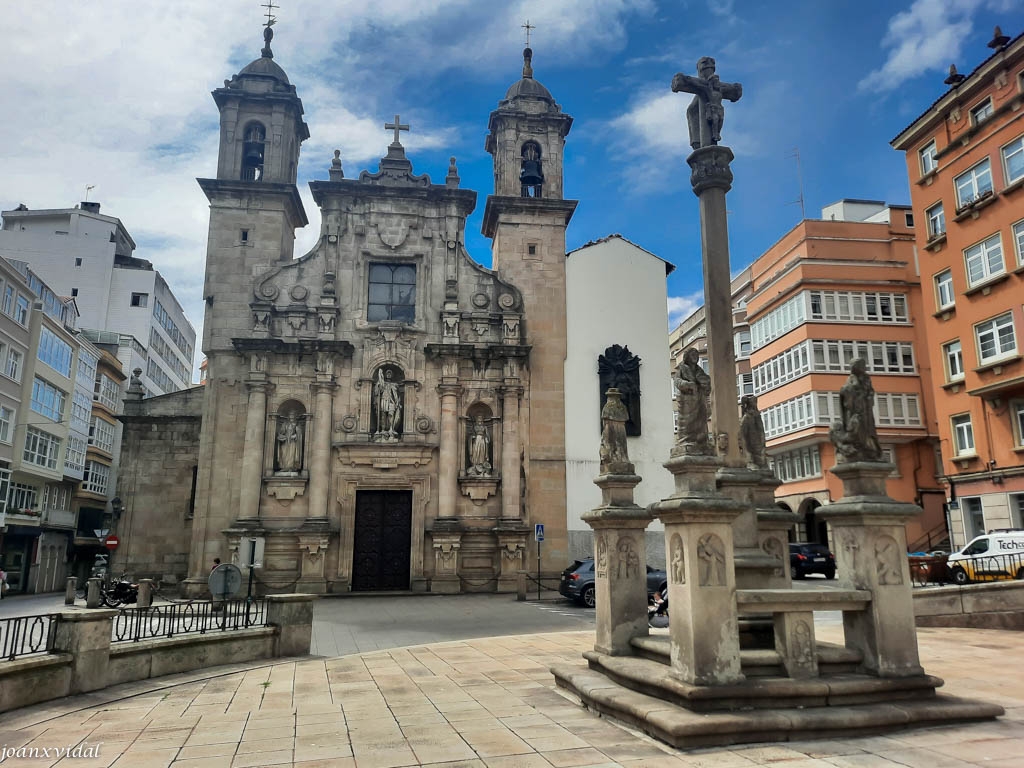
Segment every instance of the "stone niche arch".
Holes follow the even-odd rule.
[[[392,363],[384,363],[374,369],[369,383],[370,389],[370,412],[369,431],[370,439],[375,442],[398,442],[402,436],[406,420],[405,373],[399,365]]]
[[[278,476],[300,476],[305,469],[306,452],[305,447],[306,430],[308,414],[305,405],[296,399],[289,399],[282,402],[273,416],[274,424],[272,450],[272,472]]]
[[[467,409],[465,419],[465,432],[463,458],[463,476],[473,478],[493,478],[498,476],[494,428],[495,421],[492,410],[486,403],[477,401]]]

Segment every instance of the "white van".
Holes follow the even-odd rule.
[[[1016,529],[999,529],[975,538],[961,550],[948,556],[948,565],[951,576],[956,583],[965,584],[974,581],[993,581],[1009,579],[1024,579],[1024,530]]]

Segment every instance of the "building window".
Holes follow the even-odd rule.
[[[1001,151],[1003,160],[1005,181],[1006,186],[1024,178],[1024,135],[1023,135],[1003,147]]]
[[[975,447],[971,416],[968,414],[961,414],[951,418],[953,433],[954,447],[956,456],[969,455],[975,455]]]
[[[81,487],[83,491],[104,495],[107,493],[110,471],[110,467],[93,461],[87,461],[85,465],[84,475]]]
[[[964,371],[961,342],[956,340],[943,345],[943,352],[946,368],[946,381],[951,382],[963,380],[965,374]]]
[[[989,158],[982,161],[954,179],[957,198],[957,209],[959,210],[975,202],[983,196],[991,193],[993,189]]]
[[[34,486],[21,483],[10,483],[10,499],[9,508],[14,511],[27,510],[31,510],[36,508],[38,495],[38,489]]]
[[[82,384],[95,383],[98,360],[99,358],[84,347],[79,349],[77,373],[77,379]]]
[[[249,240],[249,229],[240,229],[240,243],[247,244]]]
[[[109,453],[112,452],[115,438],[115,426],[95,415],[89,428],[89,435],[88,444],[105,451]]]
[[[970,110],[971,121],[974,126],[978,126],[993,116],[993,106],[991,96],[979,104]]]
[[[983,503],[981,497],[962,497],[960,501],[962,509],[965,534],[968,542],[979,536],[984,534],[986,529],[985,525]]]
[[[37,376],[33,382],[31,402],[31,410],[56,422],[61,422],[66,398],[65,393]]]
[[[15,290],[12,286],[8,285],[4,288],[2,304],[2,309],[3,313],[9,316],[12,316],[14,302]]]
[[[943,206],[941,202],[926,210],[928,233],[929,237],[936,237],[946,232],[946,226]]]
[[[9,349],[4,371],[5,375],[17,382],[21,382],[21,376],[23,365],[23,354],[15,349]]]
[[[1024,446],[1024,401],[1018,401],[1013,404],[1013,414],[1016,443],[1017,447]],[[0,414],[2,414],[3,409],[0,407]]]
[[[753,373],[744,373],[737,376],[737,388],[740,397],[754,394],[754,388]]]
[[[0,406],[0,442],[7,444],[12,443],[12,428],[15,422],[15,411],[5,406]]]
[[[74,266],[77,267],[81,267],[83,262],[82,258],[78,257],[76,257],[74,261]]]
[[[1015,334],[1012,313],[1008,312],[1005,314],[976,326],[979,360],[981,365],[1016,353]]]
[[[81,472],[84,470],[86,451],[86,442],[82,439],[73,435],[69,435],[66,451],[65,462],[65,466],[76,472]]]
[[[148,307],[148,293],[132,293],[130,299],[130,306],[135,307]]]
[[[176,391],[177,387],[172,379],[154,359],[150,358],[147,362],[146,374],[149,379],[161,389],[163,393],[167,393]]]
[[[768,457],[769,466],[778,478],[784,482],[790,482],[809,478],[818,477],[822,475],[819,446],[812,446]]]
[[[968,279],[968,283],[972,286],[1005,272],[1000,236],[998,232],[984,241],[967,248],[964,252]]]
[[[77,297],[79,289],[77,288],[72,288],[71,291],[71,296],[73,297]]]
[[[37,356],[39,360],[47,365],[55,371],[65,377],[70,378],[73,352],[72,347],[61,339],[48,328],[42,327],[40,333],[39,344]]]
[[[166,331],[168,335],[181,351],[191,365],[193,354],[193,349],[170,315],[159,300],[160,299],[156,299],[154,309],[154,316],[161,327]],[[140,353],[145,355],[145,351],[140,349]]]
[[[904,214],[905,216],[905,223],[908,228],[914,228],[914,221],[913,214],[908,212]]]
[[[393,320],[410,323],[414,321],[415,315],[416,268],[410,265],[398,264],[372,264],[370,268],[368,297],[367,320],[371,322],[387,320]]]
[[[71,428],[82,433],[88,432],[91,416],[92,402],[90,397],[79,389],[77,387],[73,394],[71,410]]]
[[[737,358],[745,357],[749,357],[751,353],[751,334],[749,330],[741,330],[736,333],[734,338],[735,348],[735,353]]]
[[[1024,265],[1024,220],[1023,220],[1013,225],[1012,229],[1018,264]]]
[[[937,151],[934,139],[919,150],[919,154],[921,174],[925,175],[937,169]]]
[[[954,306],[955,302],[955,296],[951,270],[945,270],[934,277],[939,310]]]
[[[116,412],[118,408],[118,401],[120,393],[120,388],[118,384],[104,374],[100,374],[97,379],[94,390],[94,400],[105,406],[111,410]]]
[[[15,305],[14,319],[21,324],[27,326],[29,313],[30,303],[26,297],[20,294],[18,294]]]
[[[60,451],[60,440],[56,437],[30,426],[26,430],[26,440],[23,455],[23,461],[52,470],[56,470]]]

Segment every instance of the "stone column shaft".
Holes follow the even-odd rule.
[[[441,402],[439,460],[439,517],[455,517],[458,495],[459,442],[458,431],[458,395],[461,389],[457,384],[442,383],[439,387]]]
[[[330,380],[320,381],[318,376],[318,382],[313,385],[314,401],[314,417],[312,425],[312,438],[310,442],[310,461],[309,500],[308,517],[327,517],[330,478],[331,427],[332,423],[332,391],[335,386]]]
[[[501,514],[502,518],[521,519],[520,476],[519,402],[520,389],[516,387],[507,387],[503,394],[502,417],[501,501]]]
[[[259,514],[259,507],[262,485],[263,458],[266,419],[266,383],[263,374],[257,374],[260,378],[247,382],[249,390],[244,439],[244,450],[240,472],[240,501],[239,518],[257,518]]]

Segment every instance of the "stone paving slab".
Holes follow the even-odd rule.
[[[577,663],[594,642],[593,631],[486,638],[382,651],[330,659],[316,658],[215,670],[137,683],[9,713],[0,718],[0,746],[51,748],[78,744],[98,746],[98,757],[7,758],[3,768],[238,768],[291,765],[297,768],[607,768],[874,768],[878,766],[1019,768],[1024,762],[1024,633],[960,629],[920,629],[921,657],[928,671],[946,679],[946,692],[1002,704],[1008,713],[1000,720],[978,725],[928,729],[883,736],[678,751],[588,712],[559,692],[548,669],[553,664]],[[818,632],[825,640],[839,640],[841,629],[827,626]]]

